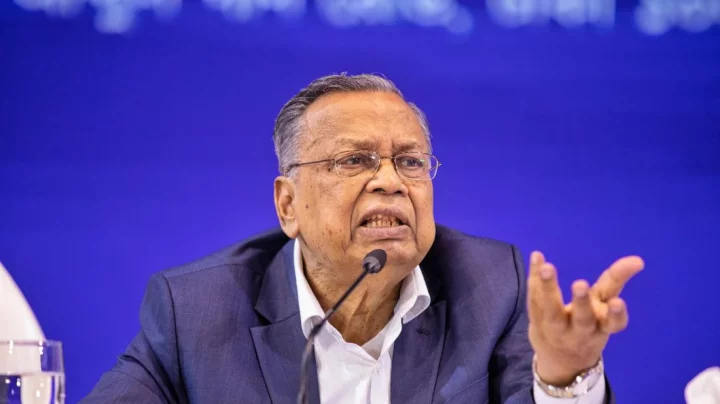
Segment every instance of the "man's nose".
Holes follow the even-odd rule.
[[[372,192],[381,191],[387,194],[393,194],[397,193],[406,195],[408,191],[406,186],[396,169],[394,161],[388,158],[384,158],[379,161],[379,166],[373,177],[368,183],[368,192]]]

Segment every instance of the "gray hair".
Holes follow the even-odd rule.
[[[343,92],[388,92],[396,94],[404,100],[404,96],[392,81],[380,76],[371,74],[351,75],[343,74],[329,75],[315,80],[289,100],[282,108],[277,117],[274,128],[273,137],[276,155],[278,159],[280,175],[286,175],[288,166],[297,161],[299,154],[299,141],[298,136],[302,129],[302,117],[311,104],[324,95]],[[425,114],[413,103],[406,101],[417,117],[426,137],[429,147],[431,147],[429,126]]]

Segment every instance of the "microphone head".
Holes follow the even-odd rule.
[[[385,250],[377,249],[372,251],[366,255],[363,261],[363,268],[368,272],[372,274],[377,273],[385,266],[387,259],[387,254]]]

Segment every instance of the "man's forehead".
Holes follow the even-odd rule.
[[[378,145],[377,134],[391,136],[397,132],[408,135],[393,139],[394,148],[406,149],[422,147],[423,140],[425,136],[417,117],[403,99],[392,93],[376,92],[378,93],[346,93],[332,94],[322,97],[310,106],[303,117],[303,131],[309,143],[306,147],[312,147],[330,143],[343,147],[361,148],[370,149]]]
[[[413,117],[413,113],[405,101],[396,94],[387,92],[350,92],[348,93],[334,93],[323,96],[310,105],[304,115],[305,121],[312,129],[335,128],[360,123],[367,124],[368,118],[375,122],[379,120],[401,120]]]
[[[377,137],[365,136],[361,133],[353,136],[342,135],[332,138],[332,144],[342,149],[351,150],[374,150],[378,149],[382,139]],[[425,142],[417,140],[413,138],[394,138],[392,141],[393,152],[416,151],[424,148]]]

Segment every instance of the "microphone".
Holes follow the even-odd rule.
[[[377,273],[386,265],[387,255],[385,251],[381,249],[376,249],[367,254],[364,259],[362,264],[364,271],[373,274]]]
[[[366,275],[378,273],[385,266],[387,259],[387,253],[381,249],[376,249],[367,254],[363,260],[362,266],[363,270],[362,274],[358,277],[332,308],[327,311],[321,322],[314,326],[308,336],[301,362],[300,379],[300,386],[297,398],[297,404],[308,404],[307,391],[308,371],[310,355],[313,349],[314,339],[323,327],[355,288],[359,285]]]

